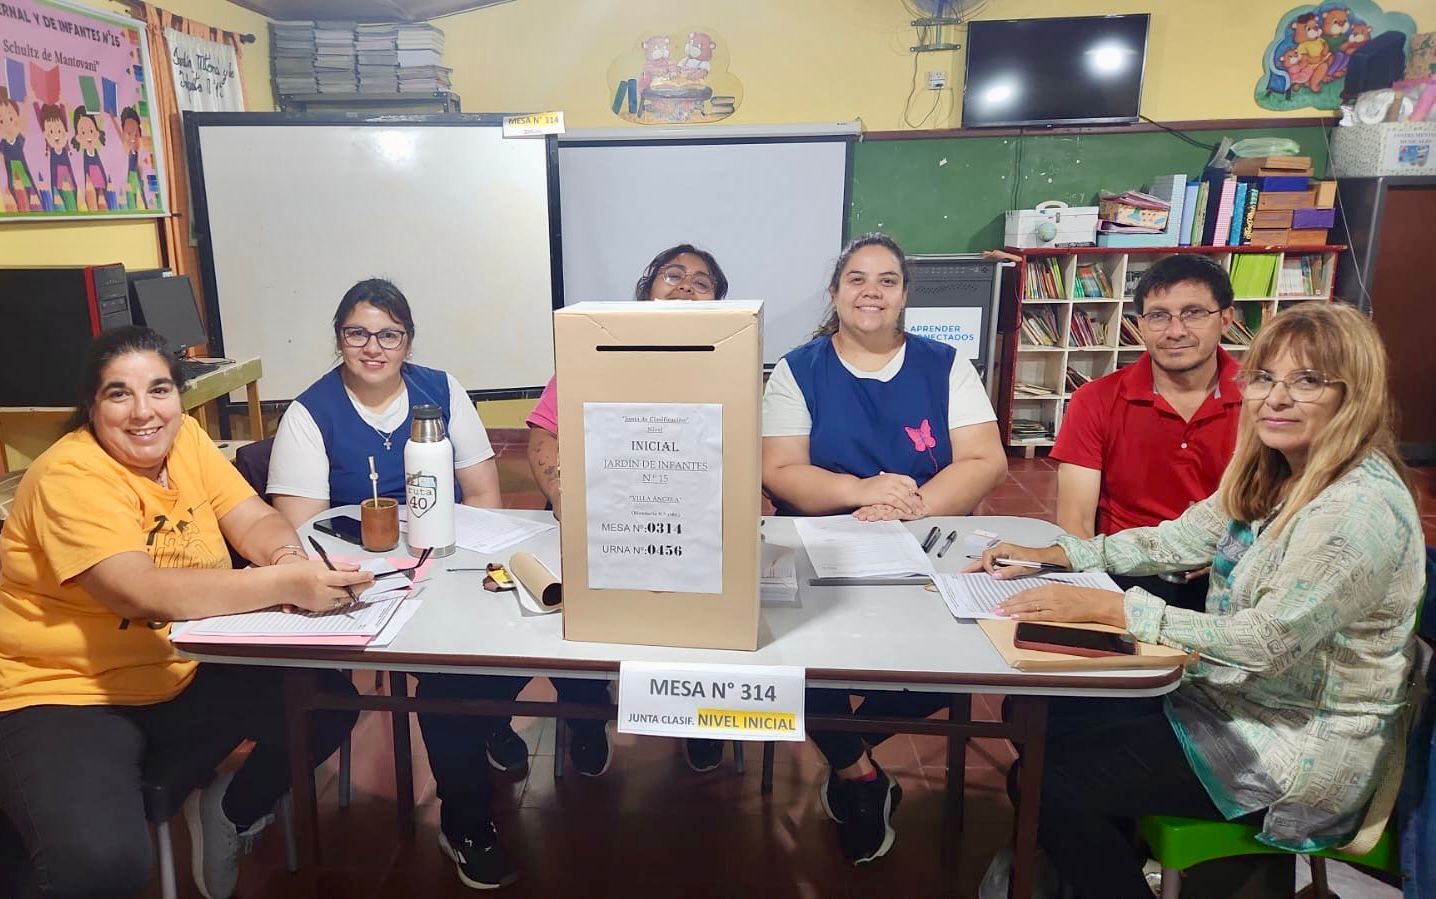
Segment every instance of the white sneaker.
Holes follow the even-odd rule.
[[[239,857],[249,852],[257,836],[274,818],[273,814],[266,814],[241,833],[223,812],[222,800],[233,777],[233,771],[218,775],[207,787],[192,793],[186,800],[183,809],[192,843],[192,873],[200,893],[207,899],[230,899],[237,887]]]

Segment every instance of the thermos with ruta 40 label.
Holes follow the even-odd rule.
[[[410,553],[416,557],[429,548],[433,557],[447,557],[455,551],[454,457],[452,443],[447,437],[440,408],[436,405],[422,404],[413,407],[411,436],[405,447],[404,456],[407,514],[407,541]]]

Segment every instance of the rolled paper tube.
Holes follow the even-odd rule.
[[[530,553],[518,552],[510,558],[507,567],[529,594],[535,598],[545,612],[559,611],[562,607],[562,586],[560,580],[546,566]]]

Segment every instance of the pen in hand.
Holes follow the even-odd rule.
[[[942,558],[947,550],[951,547],[955,540],[957,535],[956,530],[952,530],[948,535],[940,548],[936,554],[937,558]]]
[[[309,536],[309,541],[329,570],[336,571],[334,566],[323,547],[313,536]],[[358,602],[358,597],[350,587],[346,585],[343,589],[348,596],[351,604]]]
[[[1054,572],[1070,572],[1069,567],[1059,564],[1002,557],[993,559],[994,565],[1013,567],[1021,567]],[[968,555],[967,559],[982,560],[983,556],[979,555]]]

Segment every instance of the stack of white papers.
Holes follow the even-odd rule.
[[[1120,592],[1120,589],[1106,572],[1061,573],[1022,577],[1010,580],[999,580],[984,572],[951,575],[943,574],[934,575],[933,580],[946,605],[955,617],[965,619],[995,619],[1002,618],[993,610],[1003,601],[1025,590],[1055,583]]]
[[[760,601],[769,603],[790,604],[796,601],[798,588],[796,568],[796,552],[791,548],[765,543],[761,545]]]
[[[932,575],[931,562],[911,532],[900,521],[864,522],[849,515],[824,517],[795,519],[795,526],[819,578],[883,578]]]
[[[491,510],[456,504],[455,509],[456,546],[483,554],[492,554],[557,528],[557,523],[536,521]],[[401,531],[407,532],[408,508],[400,506]]]

